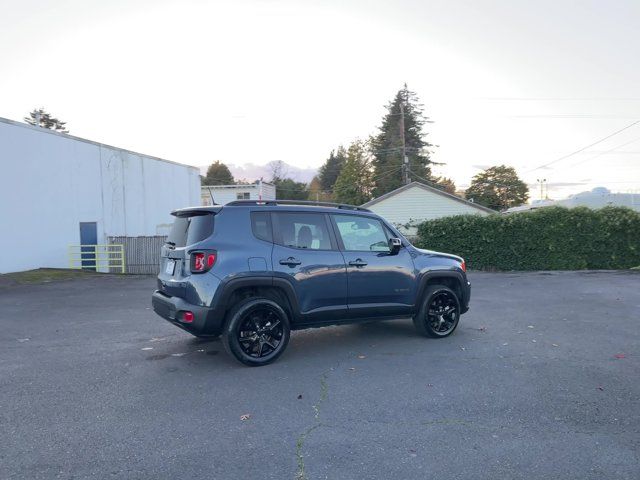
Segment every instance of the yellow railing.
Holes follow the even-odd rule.
[[[69,245],[68,256],[69,254],[69,268],[74,269],[87,269],[99,271],[105,269],[110,272],[114,269],[118,269],[121,273],[125,274],[125,261],[124,246],[121,244],[109,244],[107,245]]]

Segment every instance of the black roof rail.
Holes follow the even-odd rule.
[[[272,206],[283,205],[319,206],[326,207],[331,207],[340,209],[370,212],[370,210],[366,208],[347,204],[343,204],[330,202],[295,200],[237,200],[225,204],[229,206],[264,205]]]

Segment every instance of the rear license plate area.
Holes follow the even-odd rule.
[[[172,275],[174,275],[175,270],[176,262],[175,260],[168,260],[165,267],[165,274]]]

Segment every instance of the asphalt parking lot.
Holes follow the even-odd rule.
[[[419,338],[408,320],[294,332],[287,352],[273,366],[246,368],[227,357],[219,341],[202,342],[166,323],[149,309],[154,278],[109,276],[0,289],[0,478],[305,479],[636,479],[640,477],[640,274],[627,272],[567,272],[557,273],[470,274],[473,287],[471,309],[454,335],[441,341]]]

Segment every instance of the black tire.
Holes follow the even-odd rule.
[[[250,298],[239,302],[229,311],[222,334],[222,341],[226,351],[242,363],[249,366],[260,366],[268,364],[276,360],[285,350],[290,337],[290,322],[287,314],[283,308],[273,300],[265,298]]]
[[[452,334],[457,327],[460,317],[460,303],[458,297],[455,292],[446,286],[442,285],[430,285],[425,291],[422,304],[418,314],[414,317],[413,321],[416,328],[419,333],[425,336],[433,338],[443,338]]]

